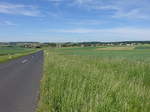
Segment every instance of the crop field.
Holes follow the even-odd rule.
[[[21,53],[33,50],[33,49],[24,48],[13,46],[15,47],[11,46],[13,47],[0,47],[0,55],[5,55],[12,54]]]
[[[19,58],[18,57],[26,55],[35,51],[35,49],[31,49],[18,47],[14,46],[15,47],[0,47],[0,62],[4,62],[15,58]]]
[[[54,51],[58,51],[59,54],[73,55],[84,56],[91,56],[103,58],[103,57],[111,58],[115,59],[113,58],[123,58],[135,60],[136,59],[140,59],[149,60],[150,58],[149,59],[150,53],[150,46],[144,46],[130,47],[126,47],[122,46],[124,47],[94,47],[72,48],[65,48],[57,49]]]
[[[114,47],[93,47],[73,48],[69,48],[49,49],[45,50],[45,55],[44,74],[43,78],[41,82],[41,90],[39,104],[37,112],[149,112],[150,108],[150,54],[150,47],[136,46],[131,48],[127,47],[120,48]]]

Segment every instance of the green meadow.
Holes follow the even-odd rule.
[[[19,57],[27,55],[36,51],[35,49],[23,48],[15,46],[10,46],[12,47],[0,47],[0,62],[3,62],[11,60],[16,58],[20,58]]]
[[[11,54],[22,53],[33,50],[34,49],[25,48],[14,46],[10,46],[12,47],[0,47],[0,55],[6,55]]]
[[[45,50],[45,56],[44,73],[43,78],[41,81],[41,87],[39,105],[37,111],[40,112],[149,112],[150,108],[150,62],[149,64],[150,56],[150,50],[147,46],[145,48],[137,46],[138,47],[124,47],[120,48],[116,47],[95,47],[73,48],[69,48],[49,49]]]
[[[142,59],[146,60],[150,59],[149,57],[150,55],[150,46],[145,46],[129,47],[121,47],[115,46],[117,47],[89,47],[83,48],[85,47],[81,48],[66,48],[56,49],[54,50],[58,52],[58,54],[72,55],[85,56],[90,56],[104,58],[102,57],[111,58],[123,58],[135,60],[136,59]]]

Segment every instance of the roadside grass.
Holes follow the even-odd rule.
[[[32,49],[22,48],[16,47],[18,48],[14,47],[10,48],[6,47],[5,48],[1,47],[0,50],[0,63],[1,63],[14,59],[21,57],[26,55],[31,54],[37,51],[36,49]]]
[[[150,64],[140,60],[134,59],[137,55],[136,53],[132,60],[129,59],[128,56],[120,56],[116,58],[111,58],[106,56],[97,56],[81,54],[73,55],[62,53],[61,49],[57,49],[55,50],[46,50],[45,54],[44,75],[41,81],[41,88],[39,105],[37,111],[40,112],[149,112],[150,108],[150,74],[149,76],[150,70]],[[109,55],[114,55],[111,51]],[[139,56],[145,56],[144,54]]]

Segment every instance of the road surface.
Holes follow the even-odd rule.
[[[43,51],[40,51],[36,53],[28,56],[25,56],[19,59],[13,60],[9,62],[1,64],[0,65],[0,112],[35,112],[35,110],[38,98],[40,81],[42,73],[43,59]]]

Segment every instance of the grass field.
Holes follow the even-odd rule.
[[[23,56],[27,55],[36,51],[35,49],[31,49],[18,47],[14,46],[15,47],[0,47],[0,63],[3,62],[17,58]]]
[[[72,48],[50,49],[45,51],[45,57],[44,74],[43,78],[41,82],[41,90],[38,112],[149,112],[150,108],[150,62],[149,64],[150,56],[150,49],[141,47],[136,47],[133,49],[120,50],[120,48],[115,50],[110,50],[110,48],[103,50],[98,50],[102,47],[88,47],[86,48]]]
[[[98,57],[103,58],[103,57],[111,58],[115,59],[113,58],[124,58],[134,60],[138,59],[139,61],[140,59],[144,61],[147,60],[149,60],[150,58],[149,59],[150,53],[150,48],[148,45],[147,47],[145,46],[130,47],[126,47],[122,46],[124,47],[94,47],[78,48],[63,48],[54,50],[59,54],[62,55],[73,55],[84,56],[88,57],[86,56]]]
[[[0,47],[0,55],[6,55],[11,54],[22,53],[27,52],[32,50],[34,49],[24,48],[14,46],[10,47]]]

